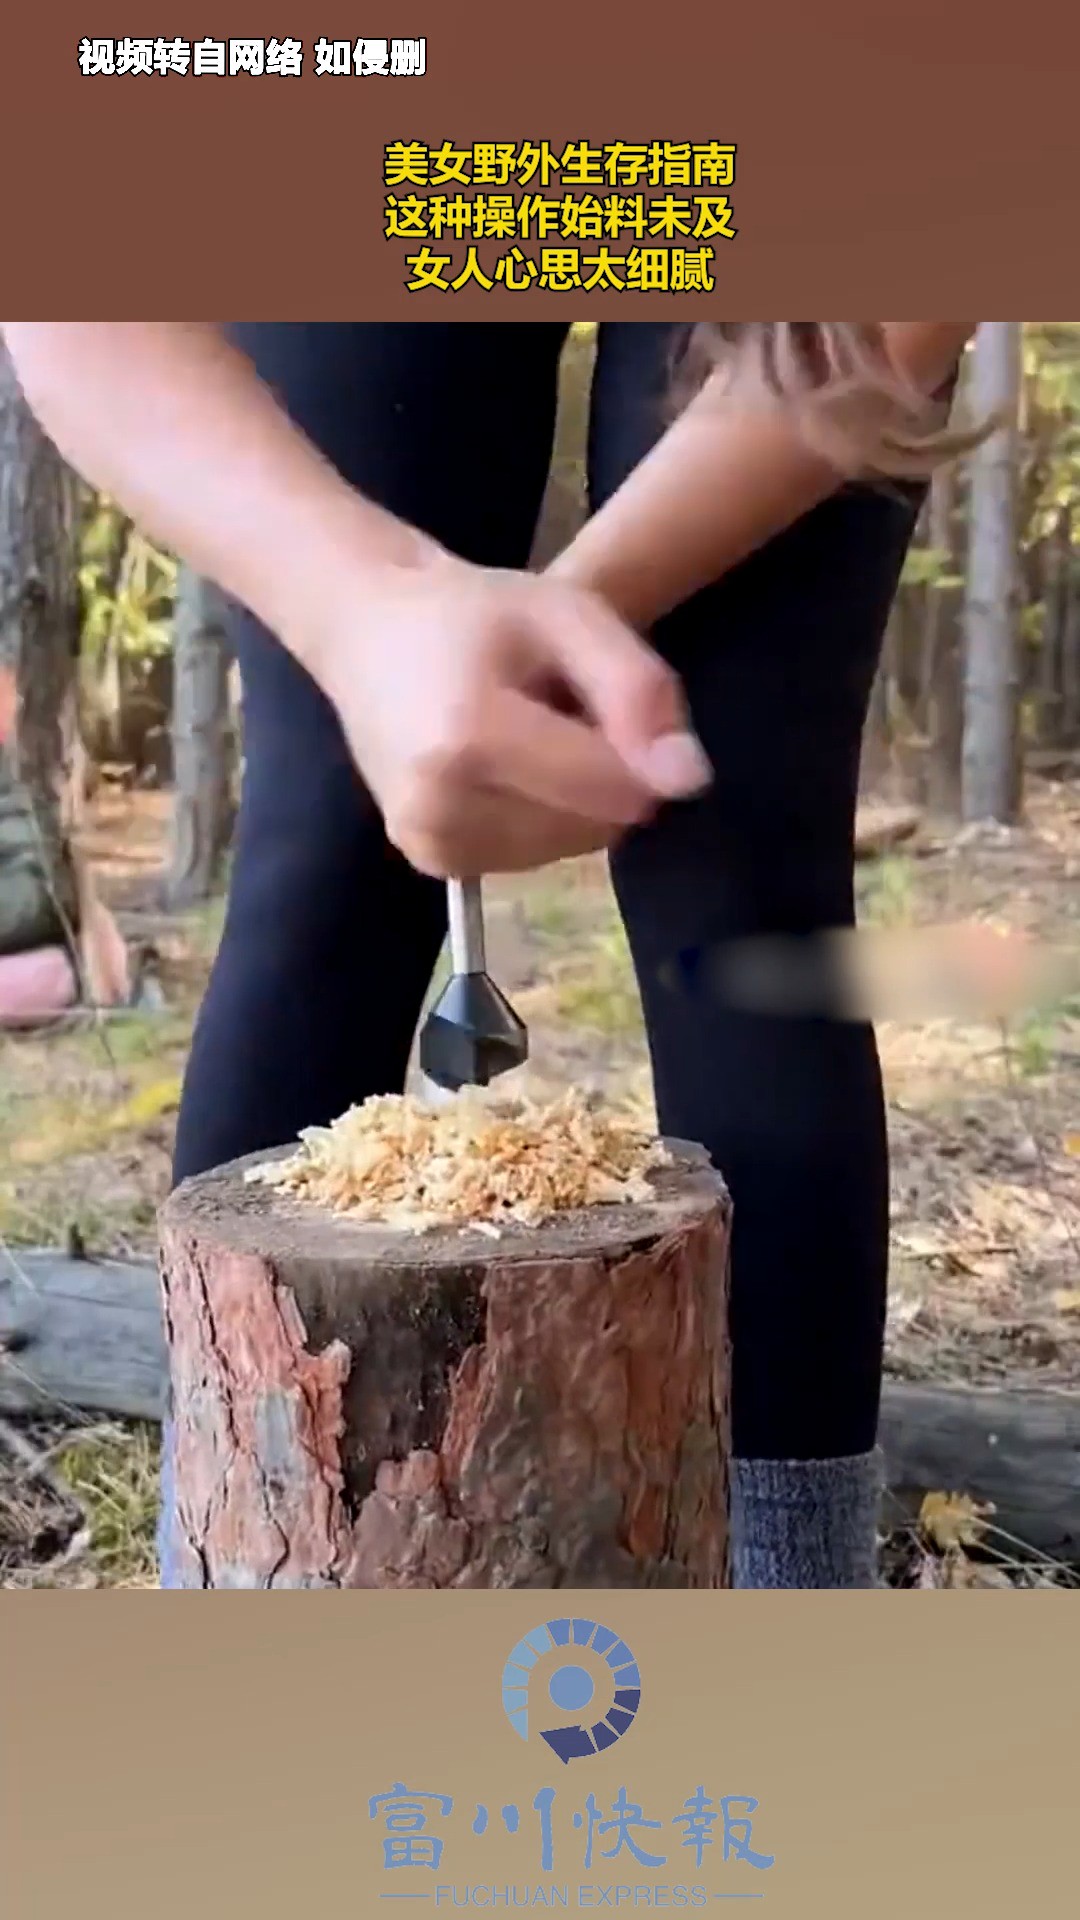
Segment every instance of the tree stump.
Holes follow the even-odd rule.
[[[183,1183],[165,1204],[161,1221],[161,1265],[173,1388],[174,1465],[183,1584],[194,1588],[531,1588],[722,1587],[729,1584],[727,1531],[729,1363],[727,1289],[730,1200],[704,1152],[677,1144],[673,1166],[655,1173],[650,1203],[590,1208],[530,1230],[514,1226],[496,1238],[475,1229],[409,1234],[356,1223],[244,1179],[245,1160]]]

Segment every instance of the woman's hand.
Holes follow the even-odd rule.
[[[523,870],[597,849],[648,817],[662,800],[686,796],[708,784],[709,767],[688,726],[678,679],[599,598],[575,586],[531,574],[482,569],[431,549],[418,564],[351,568],[346,560],[322,594],[315,624],[297,648],[337,709],[354,758],[383,813],[389,836],[418,870],[440,877]]]
[[[688,794],[708,781],[708,767],[687,728],[677,681],[628,626],[582,586],[524,574],[487,571],[453,559],[425,536],[354,492],[310,443],[213,323],[45,323],[4,323],[5,340],[30,403],[67,459],[165,545],[250,608],[310,672],[337,708],[354,758],[384,812],[391,838],[420,869],[442,877],[524,869],[606,844],[668,797]]]

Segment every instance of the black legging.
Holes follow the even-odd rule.
[[[882,633],[917,510],[915,498],[851,487],[659,624],[653,641],[680,674],[716,779],[706,798],[671,807],[620,846],[611,867],[643,994],[661,1129],[705,1144],[733,1192],[734,1444],[741,1456],[810,1459],[863,1453],[874,1444],[878,1410],[887,1254],[887,1155],[879,1068],[872,1032],[856,1025],[732,1013],[698,998],[683,1001],[656,979],[657,962],[705,937],[796,934],[853,923],[852,836],[861,731]],[[370,1094],[401,1089],[420,1008],[445,930],[443,888],[416,874],[386,842],[377,811],[355,775],[329,704],[277,641],[244,614],[234,626],[244,694],[246,766],[225,932],[196,1029],[177,1134],[176,1177],[286,1141]],[[563,324],[257,324],[237,326],[235,336],[303,429],[358,489],[471,561],[515,568],[526,563],[549,467]],[[588,480],[597,505],[618,486],[662,428],[672,328],[634,321],[602,327],[591,404]]]

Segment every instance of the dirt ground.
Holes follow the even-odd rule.
[[[893,1211],[888,1365],[894,1376],[988,1384],[1034,1384],[1076,1390],[1080,1378],[1080,994],[1001,1030],[949,1022],[879,1029],[889,1102]],[[106,895],[144,959],[148,1005],[109,1020],[78,1019],[45,1034],[0,1038],[0,1240],[9,1246],[68,1243],[102,1255],[152,1252],[155,1209],[166,1188],[171,1139],[190,1024],[220,930],[221,906],[177,919],[155,906],[168,797],[109,791],[96,804],[85,842]],[[531,1029],[530,1085],[555,1091],[574,1080],[651,1114],[648,1068],[636,990],[604,867],[592,860],[489,889],[490,965]],[[1033,781],[1024,829],[973,842],[924,830],[904,848],[859,868],[860,915],[865,924],[911,925],[974,915],[1021,927],[1080,953],[1080,785]],[[48,1457],[38,1475],[0,1443],[0,1580],[19,1584],[49,1564],[84,1565],[85,1583],[151,1581],[155,1441],[142,1431],[95,1426],[91,1433],[30,1435],[27,1445]],[[93,1538],[73,1552],[72,1510]]]

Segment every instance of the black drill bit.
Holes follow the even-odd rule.
[[[479,880],[447,882],[451,977],[421,1029],[419,1053],[421,1071],[429,1082],[444,1093],[453,1093],[468,1085],[486,1086],[496,1077],[522,1064],[528,1056],[528,1038],[525,1026],[487,972],[481,887]]]

